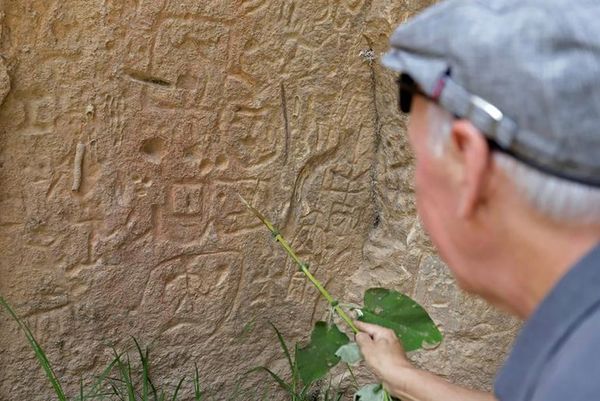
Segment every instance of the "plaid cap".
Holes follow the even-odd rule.
[[[412,78],[424,93],[454,115],[468,119],[503,151],[528,164],[550,174],[596,187],[600,186],[600,23],[600,0],[449,0],[433,6],[396,29],[390,40],[392,49],[382,58],[383,65]]]

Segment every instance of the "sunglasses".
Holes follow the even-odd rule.
[[[415,95],[419,95],[429,100],[435,101],[430,95],[426,94],[410,76],[406,74],[401,74],[396,80],[398,88],[398,106],[401,112],[409,114],[411,112],[412,100]],[[498,144],[495,140],[486,136],[485,138],[491,150],[495,150],[509,153],[505,149]],[[487,110],[490,106],[485,101],[479,100],[476,105]],[[454,119],[459,119],[462,117],[453,113]],[[483,102],[480,105],[478,102]]]

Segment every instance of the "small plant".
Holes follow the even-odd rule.
[[[113,348],[114,358],[95,380],[91,386],[86,390],[81,380],[79,392],[76,396],[72,397],[67,396],[46,354],[26,323],[18,316],[14,309],[0,296],[0,304],[10,315],[25,335],[37,359],[52,387],[58,401],[112,400],[119,401],[178,401],[181,389],[186,377],[180,379],[172,392],[166,389],[158,389],[151,380],[149,352],[148,348],[143,349],[137,340],[133,338],[134,345],[139,359],[139,367],[133,365],[127,352],[119,353]],[[192,378],[194,394],[194,401],[205,401],[204,394],[201,389],[198,368],[195,364],[195,370]]]
[[[141,385],[141,389],[136,387],[136,382],[130,361],[129,355],[125,352],[125,357],[113,349],[115,357],[111,365],[115,365],[118,375],[116,378],[110,376],[106,376],[106,380],[112,391],[112,393],[118,400],[125,401],[165,401],[169,400],[174,401],[178,399],[179,392],[186,377],[181,378],[175,388],[172,396],[168,396],[164,389],[158,390],[151,380],[150,373],[149,351],[147,347],[143,350],[138,341],[134,337],[133,339],[141,365],[141,372],[137,372]],[[202,401],[202,394],[200,391],[198,370],[196,365],[196,369],[194,379],[195,401]]]
[[[317,400],[316,395],[312,392],[312,388],[315,381],[313,377],[302,377],[299,367],[298,350],[297,344],[293,356],[282,335],[275,325],[271,324],[283,353],[287,361],[290,372],[290,378],[286,379],[264,366],[260,366],[249,371],[248,373],[259,371],[266,372],[289,397],[289,401],[312,401]],[[319,400],[326,401],[340,401],[344,394],[338,387],[334,388],[330,380],[328,387],[321,391]]]
[[[392,329],[401,341],[406,352],[424,348],[433,348],[442,341],[442,335],[423,307],[407,296],[398,292],[382,288],[371,288],[364,293],[364,306],[353,306],[349,308],[357,313],[359,320]],[[342,360],[349,365],[359,362],[361,358],[357,345],[351,342],[346,334],[334,323],[319,321],[314,326],[309,344],[304,347],[296,346],[295,359],[291,359],[288,350],[284,350],[292,371],[292,388],[285,382],[279,383],[290,388],[290,394],[303,395],[305,387],[324,377],[334,366]],[[274,238],[297,265],[299,269],[327,301],[331,309],[355,335],[358,330],[341,303],[330,294],[321,283],[309,270],[309,265],[301,260],[275,226],[261,213],[241,196],[242,203],[268,228]],[[368,401],[389,401],[392,397],[379,385],[367,385],[355,394],[355,400]],[[300,380],[303,384],[301,392],[296,394]],[[276,375],[267,370],[277,381]],[[292,398],[292,401],[301,400],[303,398]]]
[[[36,357],[51,385],[59,401],[67,401],[67,398],[61,384],[56,375],[45,353],[33,335],[31,331],[24,321],[22,321],[9,304],[0,296],[0,303],[17,323],[25,335],[30,345],[34,351]]]
[[[277,336],[281,348],[286,358],[290,372],[290,379],[286,380],[270,369],[264,366],[260,366],[249,371],[248,373],[255,371],[261,371],[265,372],[272,377],[279,387],[287,393],[291,401],[303,401],[307,400],[309,388],[312,383],[303,384],[300,378],[298,369],[297,358],[293,358],[285,341],[279,330],[272,324],[271,325]]]

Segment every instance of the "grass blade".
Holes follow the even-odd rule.
[[[175,390],[174,394],[172,398],[172,401],[176,401],[177,400],[177,396],[182,385],[186,377],[184,376],[179,382]]]
[[[295,393],[297,381],[297,372],[296,365],[292,359],[291,355],[288,348],[282,335],[275,325],[271,322],[269,322],[276,334],[280,345],[288,362],[290,369],[292,373],[292,386]]]
[[[126,353],[127,361],[126,365],[122,360],[119,354],[118,355],[116,351],[113,347],[113,351],[121,377],[121,382],[125,384],[125,387],[127,391],[127,401],[136,401],[135,392],[131,375],[131,367],[129,357]]]
[[[194,400],[197,401],[201,401],[202,399],[202,394],[200,385],[199,372],[198,368],[196,363],[194,363],[195,367],[195,374],[193,382],[194,382]]]
[[[129,355],[127,353],[126,358],[127,362],[126,369],[127,373],[125,381],[127,387],[129,400],[127,401],[136,401],[135,392],[135,386],[133,380],[131,364]]]
[[[108,381],[110,386],[113,391],[114,395],[116,395],[119,399],[121,401],[125,401],[125,400],[120,391],[110,379],[109,377]]]
[[[91,399],[95,398],[101,394],[98,394],[109,375],[112,371],[116,364],[118,358],[114,358],[111,362],[101,373],[97,378],[88,394],[83,397],[82,400],[87,399]],[[122,354],[118,355],[119,359]]]
[[[61,384],[56,375],[45,353],[33,335],[33,334],[25,322],[21,320],[14,310],[11,307],[1,296],[0,298],[0,305],[2,305],[16,322],[24,333],[35,354],[38,361],[44,371],[54,390],[59,401],[68,401]]]
[[[252,369],[247,372],[248,374],[254,372],[259,371],[263,371],[269,374],[275,381],[278,385],[292,396],[295,397],[296,395],[293,391],[291,386],[287,383],[280,377],[272,371],[264,366],[260,366]]]
[[[136,338],[132,337],[138,352],[142,365],[142,401],[148,401],[149,385],[149,377],[148,354],[148,349],[144,352],[141,347]],[[157,396],[155,391],[154,397],[156,401]]]

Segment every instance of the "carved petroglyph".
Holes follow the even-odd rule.
[[[74,160],[73,181],[72,185],[71,190],[75,192],[79,191],[81,183],[83,163],[83,161],[85,150],[85,144],[79,142],[76,147],[76,151]]]
[[[137,45],[141,42],[145,44],[143,52],[147,58],[147,64],[141,70],[137,59],[126,68],[126,75],[135,82],[144,84],[142,91],[142,100],[145,107],[163,109],[191,109],[198,106],[213,107],[220,96],[224,79],[224,71],[217,66],[227,53],[227,26],[209,20],[168,17],[161,20],[158,27],[141,40],[137,34],[132,36],[131,46]]]
[[[288,113],[288,109],[286,96],[284,83],[282,82],[280,86],[281,90],[281,105],[283,117],[283,121],[285,137],[283,155],[284,163],[287,163],[287,160],[289,151],[290,131]]]
[[[144,313],[166,313],[170,317],[161,327],[161,331],[169,331],[183,323],[190,327],[202,323],[203,329],[202,335],[209,336],[219,329],[233,312],[238,300],[242,275],[242,260],[239,254],[228,252],[223,252],[182,257],[159,265],[153,269],[149,276],[138,311]],[[207,321],[208,316],[212,317]]]
[[[110,95],[107,95],[103,105],[104,109],[105,126],[106,126],[108,137],[112,139],[112,144],[120,147],[123,141],[123,137],[125,128],[124,116],[123,115],[125,111],[125,102],[120,98],[116,98]]]
[[[24,122],[23,134],[28,135],[46,135],[51,133],[55,125],[57,108],[57,99],[53,96],[45,96],[43,97],[35,97],[30,99],[25,103],[24,108],[25,121]]]
[[[132,180],[135,185],[134,189],[134,193],[136,197],[144,197],[148,195],[148,189],[153,185],[153,181],[145,176],[140,176],[136,174],[132,175]]]
[[[202,213],[202,207],[204,203],[202,186],[192,185],[175,185],[172,189],[172,209],[174,215],[192,215]]]
[[[7,67],[5,61],[0,56],[0,105],[1,107],[11,88],[10,78],[8,74]]]
[[[151,76],[147,74],[140,72],[130,71],[126,73],[132,80],[137,81],[141,83],[160,86],[164,87],[168,87],[172,86],[172,83],[158,77]]]

